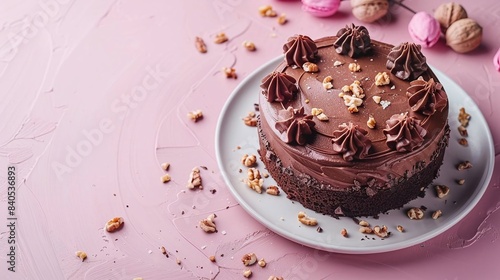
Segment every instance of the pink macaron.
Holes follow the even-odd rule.
[[[500,71],[500,47],[494,57],[493,62],[495,67],[497,71]]]
[[[428,13],[424,12],[418,12],[413,16],[408,25],[408,31],[411,37],[414,42],[423,46],[424,47],[431,47],[436,44],[439,39],[441,32],[439,23],[433,16]]]
[[[332,15],[338,11],[340,4],[341,0],[302,0],[302,9],[307,12],[317,17],[327,17]]]

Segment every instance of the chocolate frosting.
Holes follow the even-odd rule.
[[[282,102],[286,102],[292,99],[295,93],[298,89],[296,85],[296,79],[284,73],[276,72],[272,72],[262,79],[262,83],[260,87],[264,90],[261,93],[265,95],[268,102],[275,102],[273,101]]]
[[[314,131],[315,122],[312,120],[313,116],[304,114],[304,108],[296,109],[290,106],[286,109],[279,110],[278,116],[279,120],[275,124],[276,129],[281,133],[281,139],[286,143],[296,143],[300,145],[305,145]]]
[[[388,147],[399,152],[409,152],[422,145],[424,138],[428,131],[420,125],[420,120],[410,116],[406,113],[401,114],[394,114],[390,119],[386,121],[386,127],[384,130],[384,135],[385,133],[387,138],[386,142]]]
[[[411,111],[418,112],[425,115],[433,115],[437,110],[442,111],[446,107],[448,98],[443,89],[442,85],[431,78],[427,81],[420,77],[420,78],[411,82],[406,94],[409,98],[408,102],[411,107]]]
[[[352,58],[357,57],[368,52],[371,48],[371,41],[368,30],[363,26],[356,26],[352,23],[351,26],[347,26],[339,30],[337,34],[339,38],[333,43],[337,53],[350,56]]]
[[[404,80],[413,80],[417,78],[428,69],[425,56],[421,52],[421,46],[413,43],[406,42],[392,48],[392,49],[387,56],[387,60],[386,67],[397,77]]]
[[[339,126],[339,130],[336,130],[333,132],[334,138],[332,138],[333,145],[333,149],[336,153],[342,154],[344,161],[352,161],[356,158],[357,159],[362,159],[366,157],[371,146],[371,140],[366,137],[367,131],[352,123],[353,122],[349,122],[349,124],[344,123]]]
[[[310,37],[303,35],[296,35],[289,38],[287,42],[283,47],[284,52],[285,56],[285,60],[288,66],[296,65],[300,67],[306,62],[313,62],[316,58],[318,51],[317,47],[314,41]]]

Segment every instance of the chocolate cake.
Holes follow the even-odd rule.
[[[340,30],[337,35],[314,40],[303,34],[290,37],[284,46],[284,60],[274,71],[263,78],[259,97],[260,115],[259,126],[260,156],[269,172],[289,198],[297,201],[307,208],[334,216],[373,216],[401,207],[408,202],[425,194],[425,189],[436,177],[443,160],[449,137],[448,116],[448,99],[443,87],[427,64],[419,46],[411,43],[405,43],[395,46],[371,39],[366,27],[350,25]]]

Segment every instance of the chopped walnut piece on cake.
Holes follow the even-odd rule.
[[[287,16],[286,18],[286,14],[282,13],[281,15],[280,13],[280,17],[279,15],[277,19],[278,24],[283,25],[287,23],[288,21]]]
[[[331,76],[326,76],[323,80],[322,85],[323,83],[323,87],[327,90],[332,89],[333,87],[333,83],[332,85],[333,79]]]
[[[390,79],[389,75],[385,72],[379,72],[375,77],[375,85],[379,86],[386,85],[390,84]]]
[[[351,63],[348,65],[348,69],[352,72],[357,72],[361,71],[361,66],[359,64],[355,63]]]
[[[374,129],[376,126],[376,122],[375,118],[371,115],[369,115],[369,117],[367,121],[367,125],[370,129]]]
[[[306,72],[311,73],[315,73],[319,71],[318,65],[314,63],[310,62],[305,62],[302,66],[303,70]]]

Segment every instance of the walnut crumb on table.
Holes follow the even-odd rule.
[[[215,214],[211,214],[205,219],[200,221],[199,224],[200,228],[204,231],[208,233],[212,233],[217,232],[217,230],[216,225],[214,220],[217,216]]]
[[[109,232],[114,232],[121,228],[123,226],[124,222],[123,218],[121,217],[115,217],[108,221],[105,225],[105,230]]]
[[[77,251],[76,250],[75,255],[79,258],[80,258],[82,262],[87,258],[87,254],[83,251],[79,251],[81,250]]]
[[[197,122],[203,118],[203,113],[202,111],[198,109],[199,110],[192,111],[187,114],[187,115],[192,121]]]
[[[244,255],[243,254],[241,261],[242,259],[242,263],[246,266],[250,266],[256,263],[257,261],[257,255],[256,257],[255,253],[248,253]]]

